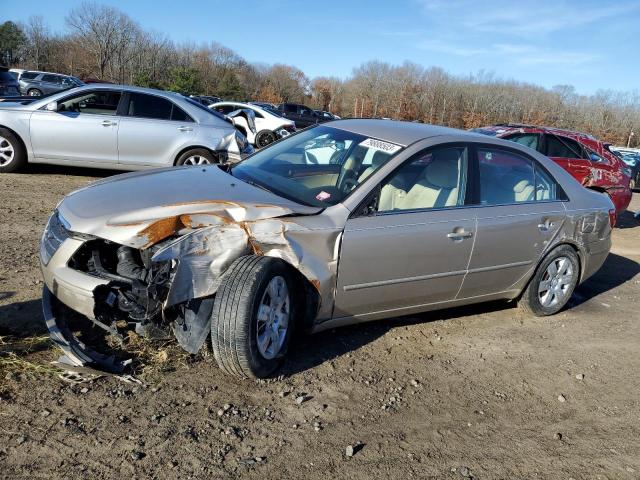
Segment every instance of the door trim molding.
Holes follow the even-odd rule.
[[[466,274],[468,270],[459,270],[457,271],[447,272],[403,278],[378,281],[358,284],[346,285],[343,288],[344,291],[350,291],[368,288],[391,285],[407,283],[454,276],[458,276]]]

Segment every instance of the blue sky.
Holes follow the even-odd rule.
[[[640,65],[637,54],[640,43],[640,1],[538,0],[534,2],[454,0],[403,0],[391,1],[339,0],[301,1],[289,0],[182,0],[105,0],[99,3],[112,5],[126,12],[144,28],[165,33],[176,42],[219,42],[231,48],[251,62],[288,63],[299,67],[310,77],[325,75],[347,77],[355,66],[369,60],[379,60],[397,64],[407,60],[426,66],[439,66],[451,73],[462,75],[484,71],[499,77],[529,82],[548,87],[559,84],[573,84],[579,93],[591,94],[599,89],[640,90]],[[24,21],[32,14],[42,14],[53,30],[64,30],[66,13],[80,0],[33,0],[11,1],[1,0],[0,20]]]

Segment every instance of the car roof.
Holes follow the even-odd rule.
[[[486,136],[476,133],[452,128],[426,124],[402,121],[374,119],[344,119],[340,120],[334,120],[325,126],[338,128],[362,135],[394,143],[399,145],[406,146],[411,144],[417,141],[436,136],[453,135],[460,137],[460,141],[470,140],[486,140]]]
[[[598,141],[593,135],[583,132],[553,127],[514,123],[508,123],[504,124],[498,124],[479,128],[479,130],[490,131],[501,135],[506,133],[510,133],[520,131],[528,133],[550,133],[564,136],[576,139],[581,139],[585,140]]]

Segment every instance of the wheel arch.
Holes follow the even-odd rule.
[[[208,151],[217,158],[219,159],[219,152],[214,150],[209,147],[202,145],[190,145],[185,147],[178,151],[178,153],[174,156],[173,165],[176,166],[177,162],[181,156],[185,153],[190,150],[203,149]]]
[[[555,251],[559,248],[565,246],[572,248],[578,257],[579,279],[578,284],[581,282],[583,274],[585,270],[584,266],[585,260],[585,253],[578,243],[568,239],[564,239],[556,244],[548,251],[540,257],[523,286],[521,291],[516,298],[520,298],[526,290],[533,279],[541,264]]]
[[[26,143],[22,137],[18,132],[11,128],[3,124],[0,124],[0,129],[3,129],[7,130],[13,134],[18,140],[20,142],[23,149],[27,158],[27,163],[29,159],[29,150],[27,147]]]

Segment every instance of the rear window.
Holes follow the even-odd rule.
[[[193,121],[190,116],[167,99],[151,95],[136,93],[131,93],[129,99],[129,103],[127,111],[128,116],[134,117],[164,120],[185,121]]]

